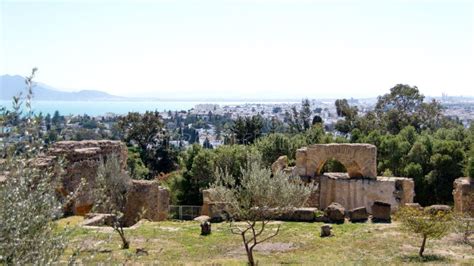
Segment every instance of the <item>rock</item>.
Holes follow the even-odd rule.
[[[199,216],[195,218],[194,217],[194,221],[197,221],[202,223],[203,222],[211,221],[209,220],[212,219],[208,216],[206,215],[202,215],[200,216]]]
[[[80,224],[83,226],[112,226],[115,219],[115,215],[111,214],[97,213],[89,213],[85,216],[86,220],[85,220]]]
[[[145,256],[149,255],[148,251],[144,248],[137,248],[136,251],[136,255],[139,256],[145,255]]]
[[[404,207],[417,209],[419,210],[423,210],[423,207],[418,203],[408,203],[404,205]]]
[[[86,141],[60,141],[51,145],[45,156],[37,158],[35,164],[41,168],[53,165],[60,157],[65,159],[64,173],[61,176],[61,187],[57,188],[64,197],[78,190],[81,185],[81,179],[84,178],[86,182],[84,187],[79,192],[65,207],[64,214],[84,215],[91,211],[94,202],[94,198],[91,194],[95,186],[95,182],[99,165],[101,160],[106,160],[113,155],[118,158],[122,171],[126,171],[127,164],[127,149],[124,143],[119,141],[99,140],[88,140]]]
[[[278,171],[282,171],[288,167],[288,160],[287,156],[281,156],[271,165],[272,173],[276,173]]]
[[[345,215],[345,209],[341,204],[334,202],[333,201],[325,210],[325,215],[329,220],[330,222],[335,223],[344,223]]]
[[[315,221],[316,215],[318,209],[316,208],[297,208],[293,210],[283,214],[279,217],[280,220],[289,221],[310,222],[311,222]]]
[[[127,196],[126,204],[124,210],[124,216],[123,218],[125,226],[130,226],[142,219],[147,219],[151,221],[162,221],[168,219],[169,199],[169,190],[160,186],[159,185],[158,181],[138,180],[132,180]]]
[[[462,177],[455,180],[453,184],[454,190],[453,188],[454,208],[456,212],[468,214],[474,217],[474,182],[472,178],[466,177]]]
[[[331,229],[332,231],[332,225],[328,224],[325,224],[321,226],[321,231],[320,236],[323,237],[328,237],[332,235]]]
[[[201,235],[207,235],[211,234],[211,223],[207,221],[203,222],[202,222],[200,226],[201,228]]]
[[[372,221],[375,222],[391,222],[391,205],[388,203],[383,202],[379,201],[375,201],[372,207]]]
[[[376,161],[377,151],[376,146],[369,144],[347,144],[333,143],[331,144],[316,144],[296,150],[296,167],[297,171],[300,176],[313,176],[322,174],[322,169],[327,160],[335,159],[342,163],[347,170],[349,175],[351,178],[360,177],[375,179],[377,175]]]
[[[348,215],[351,222],[364,222],[368,220],[368,213],[365,207],[360,207],[348,211]]]
[[[439,213],[441,213],[445,214],[451,212],[451,207],[447,205],[432,205],[427,207],[426,208],[425,206],[424,211],[430,214],[435,215]]]

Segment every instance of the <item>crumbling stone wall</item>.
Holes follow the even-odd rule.
[[[80,189],[76,197],[67,205],[65,210],[66,214],[82,215],[83,216],[90,212],[94,204],[94,198],[92,193],[97,175],[99,165],[101,160],[106,160],[112,156],[117,156],[122,171],[126,172],[127,162],[127,149],[124,143],[119,141],[99,140],[97,141],[90,140],[86,141],[62,141],[54,143],[48,151],[46,156],[37,159],[37,165],[42,166],[49,165],[61,158],[65,159],[64,171],[61,175],[61,186],[58,191],[65,196],[76,191],[80,185],[82,177],[86,182],[84,188]],[[134,180],[130,179],[130,185],[124,210],[124,220],[125,226],[131,226],[141,218],[148,219],[154,221],[159,221],[167,219],[169,204],[169,191],[159,185],[158,181]]]
[[[453,184],[454,190],[453,189],[454,206],[454,210],[461,213],[467,213],[474,217],[474,182],[472,178],[466,177],[462,177],[455,180]]]
[[[124,214],[124,222],[125,226],[130,226],[142,219],[147,219],[153,221],[160,221],[168,219],[169,199],[169,191],[159,185],[158,181],[138,180],[132,180],[132,185],[127,194],[127,199]]]
[[[64,173],[61,174],[62,186],[57,189],[65,197],[71,193],[75,193],[81,183],[81,179],[85,179],[85,187],[81,188],[77,195],[66,207],[65,212],[76,215],[84,215],[92,209],[93,205],[93,195],[90,194],[95,185],[95,181],[99,165],[101,160],[105,160],[114,155],[119,161],[122,171],[126,171],[127,151],[125,144],[119,141],[99,140],[89,140],[85,141],[62,141],[54,143],[47,152],[47,156],[38,160],[44,164],[47,164],[59,159],[64,159]]]
[[[296,150],[296,165],[295,170],[298,175],[314,177],[322,174],[321,171],[327,160],[335,159],[342,163],[347,170],[350,177],[362,177],[376,179],[377,175],[376,161],[377,151],[376,146],[369,144],[345,144],[334,143],[330,144],[316,144]]]
[[[343,174],[329,173],[318,177],[320,189],[319,196],[319,206],[312,206],[320,209],[324,209],[329,206],[332,202],[337,202],[347,209],[352,209],[360,207],[365,207],[370,214],[372,212],[371,207],[375,201],[381,201],[390,204],[393,212],[404,204],[413,202],[414,195],[414,183],[412,179],[400,177],[378,177],[375,179],[355,179],[349,178]]]

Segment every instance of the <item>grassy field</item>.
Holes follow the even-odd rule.
[[[474,247],[461,243],[457,235],[452,234],[440,240],[429,240],[423,260],[417,256],[418,246],[422,240],[402,231],[397,223],[387,224],[374,224],[368,223],[333,225],[334,237],[319,238],[321,223],[282,222],[279,236],[258,246],[255,256],[260,264],[341,264],[380,264],[384,263],[401,264],[426,262],[431,263],[474,265]],[[109,263],[140,263],[147,264],[152,262],[170,264],[201,264],[244,265],[246,261],[245,252],[242,247],[239,236],[231,234],[227,223],[212,224],[212,234],[208,236],[200,236],[199,222],[183,221],[149,222],[143,221],[133,228],[127,229],[126,233],[131,243],[131,248],[127,250],[120,250],[120,240],[117,234],[106,227],[96,229],[76,227],[71,234],[71,243],[64,257],[66,261],[74,252],[78,253],[77,260],[84,263],[104,262]],[[71,217],[60,221],[60,225],[77,225],[82,221],[82,217]],[[138,248],[147,252],[137,252]]]

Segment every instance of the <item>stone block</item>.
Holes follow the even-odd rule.
[[[168,219],[169,199],[169,192],[166,188],[160,187],[158,181],[138,180],[132,180],[127,196],[126,204],[124,210],[124,216],[123,218],[125,226],[130,226],[142,219],[147,219],[153,221],[160,221]]]
[[[325,210],[325,216],[328,218],[330,222],[335,223],[344,223],[345,217],[345,209],[341,204],[334,202],[333,201]]]
[[[391,205],[388,203],[383,202],[379,201],[375,201],[372,207],[372,221],[375,222],[391,222]]]
[[[368,213],[365,207],[360,207],[348,211],[349,220],[352,222],[364,222],[368,220]]]

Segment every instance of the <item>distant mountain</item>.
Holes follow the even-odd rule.
[[[125,97],[115,96],[101,91],[91,90],[83,90],[76,92],[69,92],[61,91],[45,84],[37,83],[33,90],[35,100],[70,101],[89,101],[112,100],[125,100]],[[25,93],[25,82],[23,77],[16,75],[0,75],[0,100],[11,100],[13,96],[17,96],[20,92]]]

